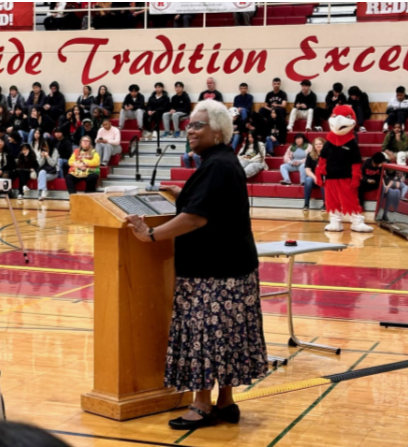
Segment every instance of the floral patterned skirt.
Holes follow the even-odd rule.
[[[264,376],[268,370],[267,354],[264,336],[259,290],[259,276],[257,271],[242,277],[227,279],[209,279],[177,278],[176,283],[173,309],[166,363],[165,386],[174,387],[179,391],[193,391],[212,390],[217,380],[220,387],[250,385],[252,380]]]

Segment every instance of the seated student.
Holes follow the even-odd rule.
[[[22,139],[19,133],[13,131],[8,137],[7,145],[10,155],[16,160],[17,160],[19,156],[21,151],[21,147]]]
[[[5,127],[7,128],[9,124],[10,115],[9,115],[6,104],[1,103],[0,106],[0,126]]]
[[[100,157],[96,150],[93,148],[91,139],[88,135],[81,139],[79,148],[74,151],[69,161],[69,165],[70,167],[69,172],[66,178],[66,183],[69,194],[76,194],[76,186],[80,181],[85,181],[86,185],[85,193],[92,193],[96,192],[96,187],[99,179],[100,169]]]
[[[84,116],[90,117],[92,104],[94,103],[94,98],[92,95],[92,88],[88,85],[87,85],[83,87],[83,94],[79,96],[77,100],[77,104],[80,108],[82,111]]]
[[[93,127],[98,131],[102,126],[102,122],[103,124],[104,117],[100,108],[99,107],[95,107],[93,110],[92,115]]]
[[[371,110],[368,95],[360,90],[360,88],[356,86],[352,86],[348,91],[349,98],[348,99],[348,104],[352,106],[357,118],[357,122],[360,132],[366,132],[366,128],[364,126],[364,121],[369,119],[371,116]]]
[[[387,160],[391,163],[396,163],[400,164],[405,165],[406,154],[408,150],[408,137],[406,133],[402,130],[402,126],[399,124],[395,124],[393,130],[388,133],[385,138],[382,146],[382,150],[384,153]]]
[[[164,89],[163,83],[159,82],[155,84],[155,91],[151,95],[148,101],[147,108],[147,112],[144,116],[144,126],[146,130],[144,136],[146,139],[157,138],[157,134],[163,114],[170,109],[170,101],[167,93]]]
[[[216,85],[215,81],[213,77],[209,77],[207,80],[207,90],[200,93],[198,101],[202,101],[208,99],[210,99],[215,100],[219,102],[223,102],[223,98],[222,94],[218,91],[216,89]]]
[[[111,156],[119,154],[122,152],[122,148],[120,144],[121,140],[121,135],[119,129],[116,127],[112,126],[110,119],[105,118],[102,125],[97,134],[96,141],[96,150],[100,157],[101,162],[101,166],[106,166],[109,164]]]
[[[84,116],[81,108],[77,105],[76,105],[65,114],[67,115],[62,115],[59,120],[59,126],[62,130],[66,138],[72,139],[72,137],[76,130],[81,127],[83,118]]]
[[[405,87],[397,87],[396,96],[389,102],[386,113],[389,115],[385,122],[383,128],[383,132],[388,132],[390,124],[392,126],[397,123],[401,125],[402,130],[405,130],[405,123],[408,118],[408,97],[406,93]]]
[[[99,10],[92,15],[92,24],[93,28],[98,29],[113,29],[117,28],[117,23],[115,15],[115,11],[111,10],[106,10],[105,8],[115,7],[116,6],[111,4],[114,2],[96,2],[92,7]]]
[[[34,131],[38,128],[42,128],[41,129],[48,139],[54,127],[54,121],[47,115],[42,113],[42,109],[35,107],[31,108],[31,112],[28,118],[29,134],[28,141],[31,145]]]
[[[176,139],[180,137],[180,122],[181,118],[189,116],[191,111],[191,101],[189,96],[184,90],[184,84],[181,82],[175,82],[175,88],[176,94],[172,97],[170,105],[170,111],[163,114],[163,122],[165,133],[161,136],[164,138],[170,136],[170,119],[173,123],[174,133],[173,135]]]
[[[384,213],[382,219],[384,221],[389,221],[388,212],[396,212],[401,200],[405,198],[408,188],[406,184],[406,174],[401,171],[394,171],[388,172],[386,169],[383,181],[383,187],[382,192],[381,203],[380,208],[384,208]]]
[[[92,141],[92,145],[95,146],[97,131],[98,130],[94,129],[92,120],[90,118],[86,118],[82,121],[82,125],[78,128],[76,130],[72,138],[74,144],[74,148],[80,147],[79,146],[80,141],[84,136],[88,136],[90,137]]]
[[[18,105],[23,109],[25,105],[25,101],[24,97],[20,94],[17,87],[13,85],[14,86],[11,86],[9,90],[9,94],[7,98],[7,106],[10,114],[14,114],[15,106]]]
[[[44,106],[45,102],[46,96],[42,89],[42,85],[38,82],[34,82],[32,86],[32,90],[25,104],[28,114],[30,114],[33,107],[41,108]]]
[[[37,177],[38,163],[34,152],[30,144],[26,143],[23,143],[20,148],[20,153],[18,157],[17,164],[17,173],[19,181],[19,190],[18,199],[24,199],[24,194],[30,191],[27,185],[30,179],[36,179]]]
[[[145,111],[145,100],[144,96],[140,92],[140,88],[137,84],[133,84],[129,86],[129,94],[125,97],[120,114],[119,125],[119,129],[122,130],[125,126],[125,120],[137,120],[137,125],[139,130],[143,132],[143,123]]]
[[[302,187],[305,183],[306,179],[305,164],[307,156],[312,150],[312,145],[309,143],[304,134],[298,133],[295,137],[293,145],[289,147],[285,154],[284,159],[284,164],[281,165],[280,170],[283,180],[279,182],[283,185],[291,185],[292,183],[290,179],[289,173],[294,172],[300,172],[301,182]]]
[[[268,170],[268,166],[265,160],[266,155],[265,146],[262,142],[258,141],[257,137],[251,132],[249,132],[244,146],[240,152],[238,156],[240,163],[244,170],[247,178],[253,177],[263,170]]]
[[[244,136],[247,132],[246,125],[245,121],[240,114],[237,108],[233,107],[228,109],[233,121],[233,134],[231,142],[231,146],[235,153],[240,143],[244,140]]]
[[[54,3],[50,3],[50,8],[58,12],[53,12],[47,15],[43,23],[46,30],[79,30],[81,27],[81,18],[74,12],[70,12],[66,10],[73,9],[78,9],[79,5],[74,2],[56,2]]]
[[[50,87],[50,93],[46,96],[43,108],[44,114],[49,115],[51,119],[55,122],[65,111],[66,104],[64,95],[60,91],[60,87],[58,82],[55,81],[50,84],[49,89]]]
[[[185,168],[190,169],[192,168],[191,162],[193,159],[196,168],[198,169],[200,166],[202,161],[200,156],[196,154],[195,153],[195,152],[191,150],[189,143],[187,139],[186,146],[186,151],[184,155],[183,156],[183,161]]]
[[[332,114],[333,110],[336,106],[341,105],[347,104],[347,99],[343,92],[343,85],[340,83],[335,83],[332,90],[328,92],[325,101],[325,108],[316,107],[314,115],[315,125],[315,129],[318,133],[323,131],[322,124],[322,120],[328,120]]]
[[[105,117],[109,117],[112,113],[114,109],[114,104],[112,94],[108,90],[108,88],[104,85],[99,87],[97,96],[94,99],[93,106],[92,104],[91,109],[92,113],[96,106],[101,110],[102,115]]]
[[[61,128],[56,128],[54,131],[54,148],[58,151],[59,157],[59,168],[57,169],[58,177],[60,178],[64,178],[64,169],[68,162],[72,154],[72,144],[70,139],[66,138]]]
[[[15,159],[12,155],[10,155],[8,147],[7,147],[4,139],[0,137],[0,178],[9,179],[13,179],[15,175],[16,164]]]
[[[307,119],[306,127],[306,131],[311,131],[313,122],[314,112],[317,102],[317,98],[314,92],[311,91],[311,85],[312,85],[310,80],[303,80],[301,83],[301,92],[296,95],[295,101],[295,105],[290,115],[289,122],[287,129],[288,131],[292,132],[296,119]]]
[[[1,447],[69,447],[65,442],[55,437],[46,431],[29,425],[19,423],[5,422],[0,422],[0,431]]]
[[[9,123],[9,127],[7,129],[7,133],[11,134],[11,132],[18,132],[21,137],[23,142],[28,142],[29,133],[28,120],[26,115],[24,115],[22,106],[18,103],[15,107],[14,112],[10,119]]]
[[[49,139],[45,138],[41,128],[37,128],[34,132],[32,141],[31,146],[38,160],[38,158],[41,152],[41,149],[44,145],[46,141],[48,145],[51,144]]]
[[[270,115],[272,108],[274,108],[278,114],[283,118],[281,119],[286,119],[287,98],[287,94],[281,90],[281,78],[274,78],[272,84],[273,90],[267,93],[265,100],[264,106],[260,109],[259,113],[263,118],[268,119]]]
[[[374,191],[379,189],[380,184],[382,167],[386,160],[384,153],[379,152],[376,153],[370,158],[365,161],[362,167],[362,179],[359,188],[359,199],[361,207],[364,208],[364,196],[366,192]]]
[[[239,87],[240,95],[237,95],[234,99],[233,107],[238,109],[238,113],[239,112],[242,119],[245,120],[247,119],[250,112],[252,111],[254,99],[252,95],[248,94],[248,84],[242,82]]]
[[[233,13],[234,21],[234,25],[237,26],[251,26],[252,24],[251,22],[252,18],[256,16],[258,10],[258,6],[255,6],[255,11],[239,12],[235,12]]]
[[[38,200],[42,201],[46,199],[48,195],[47,183],[53,181],[58,177],[59,163],[59,154],[57,149],[53,145],[49,146],[47,141],[43,139],[43,143],[39,150],[36,154],[37,160],[39,167],[37,188],[38,190]]]
[[[275,108],[272,108],[270,116],[267,121],[268,131],[269,129],[268,136],[266,139],[266,148],[267,154],[272,156],[274,153],[274,148],[280,145],[286,145],[287,132],[286,125],[285,121]]]
[[[265,141],[269,133],[269,130],[267,122],[259,113],[253,111],[249,114],[246,126],[246,128],[254,133],[259,141]]]
[[[315,173],[319,160],[320,154],[326,141],[322,138],[316,138],[313,142],[311,151],[308,155],[306,159],[305,166],[305,170],[306,176],[304,188],[305,196],[305,202],[304,206],[303,211],[309,211],[312,192],[314,187],[317,187],[317,179]],[[321,211],[325,211],[325,193],[324,188],[321,188],[321,192],[323,200],[323,205]]]

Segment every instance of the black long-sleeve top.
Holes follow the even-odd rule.
[[[15,158],[10,154],[6,148],[5,146],[2,153],[0,153],[0,170],[3,174],[5,173],[9,173],[13,172],[16,168]]]
[[[54,115],[58,113],[62,113],[65,111],[65,107],[66,103],[64,95],[61,92],[57,91],[51,96],[52,95],[47,95],[45,99],[44,105],[51,105],[50,112],[53,116]]]
[[[356,100],[352,100],[349,96],[348,102],[349,106],[350,104],[355,111],[357,107],[361,107],[363,111],[365,116],[371,116],[371,110],[369,100],[367,93],[362,93],[360,97]]]
[[[39,167],[35,153],[31,150],[26,157],[21,151],[18,157],[17,166],[18,169],[23,170],[30,170],[32,169],[37,170]]]
[[[306,109],[314,109],[316,108],[317,100],[316,94],[314,92],[310,91],[308,95],[305,95],[301,92],[297,94],[295,101],[295,106],[298,104],[304,104],[307,106]]]
[[[14,114],[13,114],[10,119],[9,123],[9,127],[13,127],[13,131],[20,131],[28,132],[29,130],[28,121],[29,120],[22,115],[18,116]]]
[[[103,98],[95,97],[93,102],[96,106],[102,107],[112,113],[114,109],[114,105],[113,98],[111,94],[107,94],[102,97]]]
[[[47,115],[42,115],[41,120],[41,124],[38,119],[30,117],[28,119],[28,123],[29,129],[33,129],[40,128],[43,132],[52,133],[53,129],[54,129],[55,125],[54,121]]]
[[[191,101],[189,95],[185,92],[184,92],[180,95],[174,95],[171,100],[171,104],[170,109],[173,110],[173,109],[177,112],[183,113],[187,115],[191,114]]]
[[[139,110],[137,109],[145,110],[145,96],[139,93],[138,94],[135,99],[132,97],[130,93],[125,97],[122,107],[124,110],[125,106],[132,106],[134,111],[135,110]]]
[[[328,93],[325,100],[326,105],[326,109],[332,111],[336,106],[341,105],[347,104],[347,100],[346,96],[342,93],[335,99],[332,98],[334,98],[334,94],[332,90],[328,92]]]
[[[94,96],[91,95],[86,98],[82,97],[84,96],[82,95],[78,97],[77,101],[77,105],[82,108],[81,106],[83,106],[83,110],[87,110],[90,111],[91,107],[94,102]]]
[[[42,91],[40,91],[37,103],[34,103],[35,93],[32,91],[29,96],[25,104],[27,106],[34,106],[43,107],[43,106],[45,103],[46,96],[44,92]]]
[[[147,107],[147,111],[153,111],[159,113],[164,113],[170,110],[170,102],[169,98],[167,94],[163,92],[163,95],[159,98],[158,99],[154,93],[149,99]]]
[[[372,159],[370,158],[365,161],[362,167],[362,171],[363,181],[372,180],[374,180],[376,185],[380,184],[382,168],[377,166],[375,168],[372,163]]]

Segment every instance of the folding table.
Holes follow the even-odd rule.
[[[275,258],[282,256],[288,257],[289,261],[287,277],[287,289],[279,292],[269,293],[261,296],[262,300],[272,297],[287,296],[287,312],[290,337],[289,344],[290,347],[299,347],[307,349],[314,349],[322,351],[334,353],[339,356],[342,349],[300,341],[295,334],[293,319],[292,283],[293,277],[293,270],[295,262],[295,257],[298,255],[327,251],[342,251],[348,247],[342,244],[334,244],[315,242],[297,241],[297,246],[285,246],[285,242],[274,242],[257,244],[258,257],[262,258],[266,258],[270,257]],[[274,364],[281,363],[286,364],[288,360],[279,357],[269,356],[268,360]]]

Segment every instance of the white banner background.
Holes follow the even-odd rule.
[[[174,14],[197,13],[213,13],[236,12],[250,12],[255,11],[255,2],[150,2],[150,14]]]

